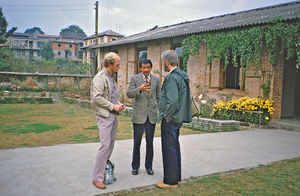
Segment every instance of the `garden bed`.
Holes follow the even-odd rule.
[[[53,103],[53,99],[49,97],[0,97],[0,104],[19,104],[23,103],[38,104],[51,104]]]

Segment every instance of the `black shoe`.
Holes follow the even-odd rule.
[[[154,174],[153,170],[149,168],[150,169],[146,169],[148,175],[154,175]]]
[[[132,175],[138,175],[138,169],[132,169],[132,173],[131,171]]]

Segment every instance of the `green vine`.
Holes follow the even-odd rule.
[[[299,21],[292,23],[287,23],[279,22],[276,18],[270,25],[253,27],[239,30],[234,30],[226,32],[195,34],[190,36],[183,40],[182,47],[183,69],[187,71],[187,64],[189,57],[200,53],[200,42],[206,45],[208,50],[207,59],[208,64],[211,64],[214,58],[224,59],[224,69],[228,68],[227,67],[231,57],[235,67],[242,64],[249,66],[252,62],[259,66],[261,58],[261,54],[264,45],[268,50],[270,63],[274,66],[277,64],[276,57],[279,51],[281,55],[286,51],[286,59],[296,56],[297,58],[297,68],[300,68],[300,26]]]

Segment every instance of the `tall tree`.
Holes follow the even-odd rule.
[[[73,32],[86,34],[84,32],[79,26],[75,25],[71,25],[67,28],[65,28],[60,31],[63,32]]]
[[[3,15],[2,9],[0,6],[0,44],[3,43],[4,43],[6,42],[6,38],[12,34],[12,33],[18,28],[14,27],[7,32],[5,31],[7,31],[7,27],[8,23],[6,19]]]
[[[43,58],[47,60],[52,59],[53,59],[54,55],[54,53],[52,47],[52,43],[48,42],[45,44],[44,45],[40,52],[42,57]]]
[[[34,28],[25,29],[27,30],[23,33],[28,33],[33,35],[34,34],[45,34],[41,29],[40,27],[32,27]]]

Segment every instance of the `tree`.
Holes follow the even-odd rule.
[[[84,32],[79,26],[75,25],[71,25],[67,28],[65,28],[60,31],[63,32],[73,32],[86,34]]]
[[[7,29],[8,21],[7,23],[6,19],[3,15],[2,9],[0,6],[0,45],[2,42],[2,44],[6,42],[7,41],[7,37],[11,35],[11,34],[18,28],[14,27],[10,30],[7,32],[6,33]]]
[[[27,30],[23,33],[28,33],[33,35],[34,34],[45,34],[41,29],[40,27],[32,27],[34,28],[26,29]]]
[[[45,44],[44,45],[40,52],[42,57],[43,58],[47,60],[52,59],[53,59],[54,55],[53,49],[52,48],[52,44],[49,42],[48,42]]]

